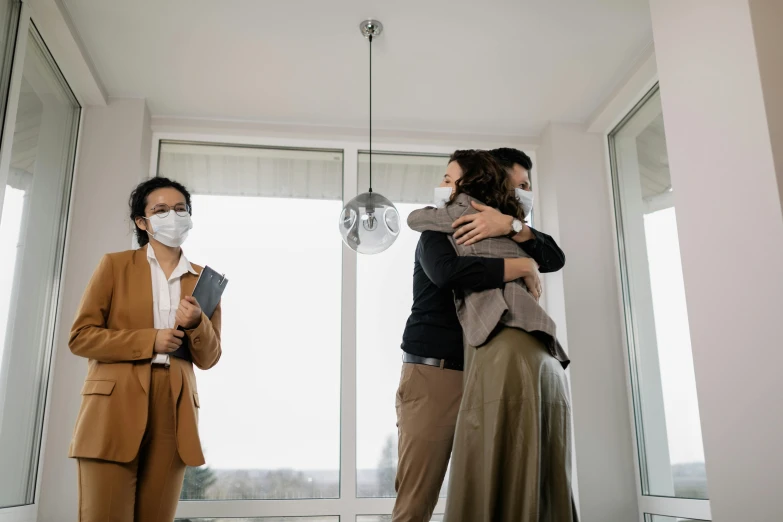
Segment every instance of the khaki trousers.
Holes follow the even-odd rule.
[[[170,384],[169,369],[161,366],[153,366],[149,395],[150,400],[147,428],[137,457],[130,464],[83,458],[78,458],[79,522],[173,522],[182,486],[186,467],[179,456],[176,442],[175,411]]]
[[[398,447],[399,457],[395,487],[397,495],[392,517],[392,522],[429,522],[437,503],[450,458],[463,386],[463,372],[422,365],[404,363],[396,401],[399,440]]]

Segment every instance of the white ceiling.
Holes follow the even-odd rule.
[[[374,122],[378,129],[525,136],[536,136],[548,121],[584,121],[611,92],[652,40],[648,0],[355,0],[63,0],[110,97],[146,97],[153,115],[360,128],[367,126],[368,43],[359,34],[358,23],[369,16],[380,19],[386,27],[383,36],[374,43]]]

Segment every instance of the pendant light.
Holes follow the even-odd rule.
[[[352,249],[361,254],[376,254],[384,251],[392,245],[400,233],[400,219],[398,211],[391,201],[372,189],[372,41],[381,35],[384,26],[377,20],[366,20],[360,24],[360,29],[363,36],[369,40],[370,56],[369,76],[370,98],[369,161],[369,188],[367,192],[360,194],[347,203],[340,214],[339,227],[344,242]]]

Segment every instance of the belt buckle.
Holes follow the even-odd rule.
[[[157,353],[153,358],[151,362],[153,366],[157,365],[166,367],[166,368],[170,367],[170,355],[166,354],[161,354]]]

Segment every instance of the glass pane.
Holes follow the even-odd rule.
[[[644,515],[644,522],[709,522],[705,520],[698,520],[694,518],[684,518],[670,517],[666,517],[662,515]]]
[[[0,507],[31,503],[33,499],[54,324],[54,313],[62,260],[67,204],[70,192],[78,122],[79,106],[35,31],[30,31],[28,37],[9,170],[0,174],[5,180],[2,211],[0,218],[0,344],[0,470]]]
[[[614,164],[615,200],[618,207],[618,227],[622,250],[624,296],[629,348],[630,346],[638,445],[644,495],[708,499],[704,456],[694,374],[672,186],[669,169],[660,98],[657,89],[610,137]]]
[[[217,367],[206,372],[197,371],[201,407],[199,429],[208,464],[203,468],[188,468],[182,494],[184,500],[335,498],[339,496],[340,432],[341,281],[342,249],[336,225],[342,206],[341,199],[324,199],[323,194],[341,194],[342,153],[225,147],[166,143],[162,144],[159,173],[182,181],[193,193],[193,228],[184,247],[189,259],[196,264],[207,264],[230,279],[223,297],[223,355]]]
[[[356,518],[356,522],[391,522],[391,515],[358,515]],[[443,522],[443,515],[433,515],[429,522]]]
[[[412,306],[412,273],[415,250],[419,234],[404,226],[396,242],[381,255],[358,256],[357,275],[357,497],[393,497],[397,460],[397,436],[395,406],[395,396],[399,382],[402,352],[400,348],[404,327]],[[433,198],[433,189],[440,183],[448,157],[373,154],[373,190],[389,198],[397,206],[402,222],[406,221],[409,213],[430,203]],[[359,154],[359,193],[368,189],[368,154]]]

